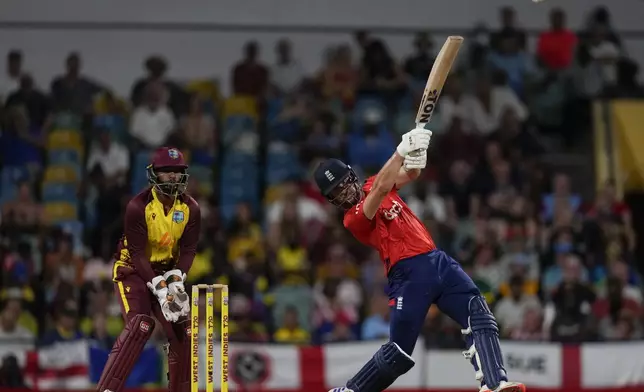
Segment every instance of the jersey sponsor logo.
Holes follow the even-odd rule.
[[[398,310],[402,310],[403,306],[403,297],[401,296],[396,298],[396,309]]]
[[[184,212],[182,211],[174,211],[172,217],[172,221],[176,223],[182,223],[184,220]]]
[[[392,207],[388,210],[383,210],[383,215],[385,219],[389,220],[393,220],[399,216],[399,215],[402,211],[402,205],[396,201],[392,199]]]
[[[162,248],[167,248],[172,246],[174,241],[171,235],[167,232],[160,238],[159,245]]]

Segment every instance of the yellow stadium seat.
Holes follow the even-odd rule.
[[[44,180],[45,185],[48,183],[74,183],[79,180],[78,175],[78,171],[75,167],[68,165],[50,165],[45,169]]]
[[[54,224],[66,221],[77,220],[78,216],[77,206],[73,204],[65,202],[53,202],[49,203],[46,203],[44,207],[47,220],[50,224]]]
[[[190,93],[195,93],[203,98],[211,100],[216,103],[221,101],[221,96],[219,84],[216,80],[194,80],[187,83],[185,87],[186,91]]]
[[[224,118],[235,115],[248,115],[254,119],[258,119],[258,113],[257,102],[254,97],[244,96],[234,96],[225,100],[224,107]]]
[[[79,132],[68,130],[55,130],[48,135],[47,145],[47,149],[53,150],[54,149],[72,149],[77,151],[82,154],[84,150],[84,145],[82,136]]]

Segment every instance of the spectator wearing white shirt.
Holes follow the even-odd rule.
[[[7,54],[6,69],[5,73],[0,75],[0,105],[4,103],[4,102],[10,94],[18,90],[20,86],[20,79],[23,73],[22,67],[23,61],[23,57],[21,52],[17,50],[12,50]]]
[[[489,134],[497,129],[505,110],[512,109],[517,115],[521,122],[527,118],[528,110],[511,88],[506,85],[492,86],[488,77],[481,76],[477,79],[475,94],[469,94],[463,91],[461,79],[451,77],[446,86],[446,94],[441,99],[441,116],[443,129],[447,129],[455,117],[462,119],[463,129],[467,133],[477,132],[484,135]]]
[[[292,52],[292,45],[290,41],[286,39],[281,39],[277,44],[275,49],[277,60],[276,64],[270,69],[271,81],[272,87],[276,89],[278,93],[287,94],[298,88],[304,77],[304,71],[301,65],[297,60],[293,59]]]
[[[108,130],[101,130],[98,142],[92,148],[88,157],[87,168],[90,173],[98,167],[104,176],[107,183],[114,185],[121,186],[125,184],[127,173],[130,167],[130,160],[129,151],[123,146],[112,141],[111,136]]]
[[[141,142],[143,146],[150,149],[154,149],[163,145],[174,131],[176,126],[176,120],[170,108],[164,103],[163,98],[164,91],[163,86],[158,83],[151,83],[146,88],[144,99],[142,104],[136,108],[132,116],[130,127],[130,131],[131,135]]]
[[[538,299],[534,296],[528,295],[523,292],[524,280],[521,276],[515,276],[510,279],[509,285],[510,287],[510,295],[503,298],[496,304],[494,313],[502,330],[502,336],[510,336],[513,332],[521,327],[523,323],[525,313],[529,310],[534,310],[541,311],[541,306]]]
[[[20,317],[22,313],[22,308],[21,299],[14,298],[6,300],[0,314],[0,338],[3,348],[9,343],[18,344],[33,344],[34,334],[27,329],[19,325]],[[6,354],[5,349],[1,350]]]

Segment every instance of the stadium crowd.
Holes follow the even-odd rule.
[[[364,176],[374,173],[390,155],[396,139],[412,125],[417,105],[439,46],[428,33],[418,33],[414,42],[416,50],[405,59],[392,59],[383,40],[365,31],[355,33],[357,52],[349,45],[327,48],[325,61],[316,75],[305,75],[287,38],[276,43],[277,64],[263,64],[258,45],[250,41],[230,76],[231,97],[221,97],[215,82],[199,81],[180,86],[168,74],[170,66],[160,55],[145,60],[148,77],[134,82],[130,97],[115,97],[108,87],[82,73],[82,53],[69,53],[64,72],[47,86],[36,86],[25,67],[29,54],[11,50],[0,78],[1,149],[1,340],[28,340],[40,346],[87,336],[108,349],[123,326],[111,281],[113,253],[122,231],[122,214],[126,202],[146,185],[145,171],[150,151],[165,144],[180,148],[191,160],[190,194],[200,203],[204,222],[199,252],[188,278],[190,282],[229,284],[231,292],[232,341],[315,344],[387,337],[388,300],[382,292],[387,282],[378,255],[357,244],[342,227],[340,212],[325,203],[308,176],[320,157],[344,157]],[[511,7],[499,11],[503,27],[493,32],[481,26],[474,29],[446,86],[431,128],[434,132],[429,165],[422,179],[403,193],[411,208],[425,221],[437,243],[460,260],[492,304],[505,338],[540,341],[626,340],[643,337],[642,281],[634,259],[635,239],[628,208],[610,181],[591,199],[573,188],[568,174],[543,160],[544,153],[574,151],[591,127],[589,101],[598,96],[642,96],[636,81],[637,66],[626,57],[606,10],[596,10],[590,17],[586,31],[569,31],[563,11],[553,10],[549,27],[539,35],[535,50],[528,50],[526,35]],[[433,307],[427,316],[424,340],[429,347],[462,347],[460,328]]]

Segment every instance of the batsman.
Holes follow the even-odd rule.
[[[417,178],[427,162],[427,150],[433,133],[423,128],[415,128],[404,135],[394,154],[374,177],[369,177],[362,186],[353,168],[338,160],[329,159],[320,164],[313,175],[322,194],[333,204],[345,209],[343,224],[359,241],[378,250],[388,279],[388,293],[390,309],[390,338],[345,386],[333,389],[329,392],[380,392],[389,387],[396,379],[410,370],[414,365],[412,354],[429,308],[434,303],[446,314],[460,324],[468,348],[463,354],[472,364],[482,392],[526,392],[525,384],[509,382],[504,366],[499,341],[499,327],[484,298],[477,287],[456,261],[436,247],[426,228],[399,196],[397,190]]]
[[[190,269],[196,253],[201,223],[200,209],[195,200],[185,193],[188,181],[188,167],[181,152],[174,148],[162,147],[154,152],[151,164],[147,166],[147,175],[150,186],[133,198],[127,205],[124,220],[124,234],[120,241],[113,268],[113,278],[116,294],[119,299],[125,323],[124,329],[113,346],[97,387],[98,392],[120,392],[146,343],[154,331],[155,321],[152,316],[161,324],[168,339],[168,380],[170,392],[188,392],[190,388],[190,300],[184,286],[186,274]]]

